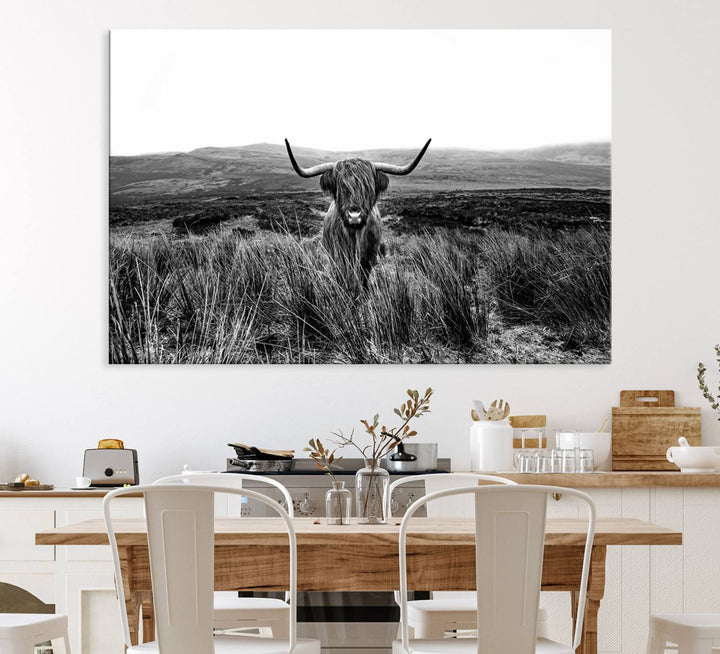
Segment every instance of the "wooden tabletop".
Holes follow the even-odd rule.
[[[345,545],[366,547],[374,542],[386,544],[398,542],[399,521],[383,525],[361,525],[356,522],[345,526],[328,526],[323,519],[295,518],[293,522],[295,526],[299,545],[321,544],[330,541],[342,541]],[[597,519],[595,545],[682,545],[682,533],[639,520],[638,519]],[[287,541],[284,523],[278,518],[216,518],[216,545],[285,545]],[[408,544],[436,545],[470,543],[474,537],[474,522],[470,519],[414,518],[408,533]],[[104,521],[94,519],[36,533],[36,545],[89,545],[108,544]],[[581,519],[547,519],[546,545],[583,545],[585,537],[585,521]],[[146,525],[143,519],[116,519],[114,523],[119,545],[146,545]]]

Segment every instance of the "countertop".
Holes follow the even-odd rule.
[[[545,474],[529,473],[501,473],[489,472],[476,474],[493,474],[521,483],[550,485],[575,488],[640,488],[665,487],[688,488],[720,488],[720,472],[700,473],[686,473],[671,471],[653,472],[639,471],[637,472],[603,472],[566,474],[568,473],[549,473]],[[97,489],[77,490],[66,488],[57,488],[50,491],[34,491],[28,490],[12,491],[0,490],[0,498],[102,498],[110,489]]]
[[[477,473],[481,474],[494,474],[521,483],[550,485],[575,488],[637,488],[670,487],[684,488],[715,487],[720,488],[720,472],[698,473],[685,473],[678,471],[660,471],[656,472],[644,471],[631,472],[627,471],[617,472],[570,473]]]
[[[4,490],[0,491],[0,498],[31,498],[35,497],[40,498],[103,498],[113,488],[103,489],[98,488],[77,490],[69,488],[56,488],[52,490],[16,490],[18,491]],[[139,494],[134,494],[129,497],[139,497]]]

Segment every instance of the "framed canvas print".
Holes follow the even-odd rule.
[[[372,364],[610,363],[611,174],[611,38],[608,30],[120,30],[111,32],[109,255],[109,362],[120,364],[213,363],[237,364]]]

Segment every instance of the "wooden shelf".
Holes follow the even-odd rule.
[[[628,472],[562,473],[501,473],[489,472],[483,474],[494,474],[521,483],[550,485],[575,488],[621,488],[664,487],[690,488],[711,487],[720,488],[720,472],[700,473],[683,473],[679,471],[664,471],[652,472],[644,471]]]

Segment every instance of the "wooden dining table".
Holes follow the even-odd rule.
[[[363,525],[329,526],[321,519],[295,518],[298,558],[297,584],[300,591],[393,591],[399,587],[398,558],[399,521],[381,525]],[[278,518],[215,518],[215,590],[262,591],[282,591],[287,589],[289,569],[288,540],[284,523]],[[408,588],[416,590],[475,590],[474,522],[470,519],[413,518],[408,531]],[[616,545],[682,545],[682,533],[636,519],[598,519],[593,547],[583,638],[578,653],[593,654],[597,653],[597,614],[604,594],[606,547]],[[150,571],[145,521],[140,519],[116,519],[115,524],[132,641],[137,644],[141,619],[144,640],[151,640],[154,630]],[[542,584],[543,590],[572,592],[574,614],[577,604],[587,521],[580,519],[547,519]],[[109,544],[103,520],[89,520],[36,533],[36,544],[73,546]]]

